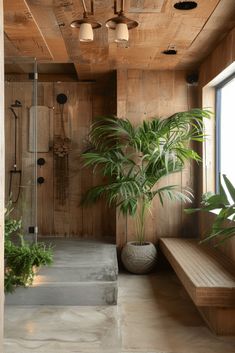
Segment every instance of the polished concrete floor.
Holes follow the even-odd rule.
[[[211,333],[204,323],[181,284],[173,273],[157,273],[146,276],[137,276],[123,273],[119,277],[119,297],[117,306],[96,307],[34,306],[7,306],[5,314],[5,353],[129,353],[235,353],[235,337],[217,337]]]

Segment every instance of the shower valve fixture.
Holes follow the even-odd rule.
[[[45,181],[44,177],[38,177],[37,180],[38,184],[43,184]]]
[[[40,167],[44,165],[45,163],[45,159],[43,158],[39,158],[37,161],[37,163]]]

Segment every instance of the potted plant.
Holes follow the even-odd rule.
[[[21,221],[11,217],[11,213],[13,209],[10,201],[5,212],[5,237],[4,252],[5,250],[4,259],[5,259],[4,288],[6,293],[14,291],[18,286],[27,286],[33,283],[36,272],[37,269],[42,266],[49,265],[53,262],[52,248],[47,246],[43,243],[40,242],[31,244],[25,240],[21,232]]]
[[[235,188],[226,175],[223,175],[223,179],[225,187],[225,189],[220,181],[219,192],[215,194],[211,192],[204,193],[202,196],[201,207],[197,208],[190,209],[185,209],[185,212],[189,214],[200,211],[205,212],[215,212],[215,218],[213,222],[210,230],[200,242],[201,243],[206,242],[210,240],[214,240],[214,246],[218,246],[235,235]]]
[[[165,119],[154,118],[141,124],[137,127],[133,126],[129,120],[115,117],[101,117],[93,123],[89,136],[91,146],[83,155],[85,166],[92,166],[94,171],[98,168],[108,180],[106,184],[93,187],[86,193],[84,202],[95,202],[102,197],[106,199],[109,206],[114,205],[125,215],[135,216],[136,226],[136,241],[127,243],[122,250],[122,259],[125,266],[129,271],[136,273],[150,272],[156,260],[156,247],[145,240],[145,226],[146,214],[150,211],[153,199],[157,196],[163,206],[164,195],[173,200],[191,201],[192,195],[189,190],[178,191],[176,185],[166,185],[159,188],[159,181],[167,175],[181,171],[184,167],[186,161],[191,160],[200,161],[200,156],[190,146],[190,141],[203,141],[202,129],[204,117],[208,118],[210,114],[207,110],[194,109],[190,111],[177,113]]]

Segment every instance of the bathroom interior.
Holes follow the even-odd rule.
[[[33,282],[5,295],[5,330],[4,353],[63,353],[67,352],[96,353],[235,353],[235,280],[234,274],[235,238],[231,238],[216,249],[210,244],[204,258],[199,242],[216,217],[214,213],[186,214],[185,208],[199,205],[202,193],[216,189],[216,140],[217,88],[228,79],[235,80],[235,15],[234,0],[188,1],[167,0],[141,1],[134,0],[120,1],[17,0],[16,4],[4,0],[4,39],[5,43],[4,68],[5,109],[4,113],[5,137],[5,205],[10,205],[12,218],[21,221],[21,233],[29,244],[43,243],[52,247],[53,264],[39,269]],[[209,136],[196,150],[202,158],[201,164],[189,160],[179,172],[167,175],[165,179],[169,185],[177,185],[181,191],[187,188],[195,194],[192,204],[165,199],[163,208],[160,199],[154,199],[150,213],[146,217],[146,242],[154,243],[157,259],[151,272],[144,274],[134,274],[124,268],[121,252],[128,242],[136,242],[136,225],[133,217],[123,215],[114,205],[110,207],[104,199],[88,205],[83,202],[87,191],[96,186],[106,184],[109,180],[98,167],[95,171],[84,165],[83,154],[91,149],[89,133],[94,122],[105,117],[127,118],[134,128],[153,118],[167,118],[178,112],[186,112],[197,108],[210,109],[211,118],[206,121],[205,128]],[[93,29],[92,40],[83,42],[75,21],[87,21],[90,17],[103,23],[113,16],[125,16],[123,11],[115,12],[116,7],[125,8],[125,14],[134,19],[126,40],[116,42],[113,28],[104,25]]]

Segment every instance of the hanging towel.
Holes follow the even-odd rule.
[[[29,152],[49,152],[50,146],[50,108],[46,106],[31,106],[29,110]],[[36,137],[37,138],[37,142],[35,144],[35,142]]]

